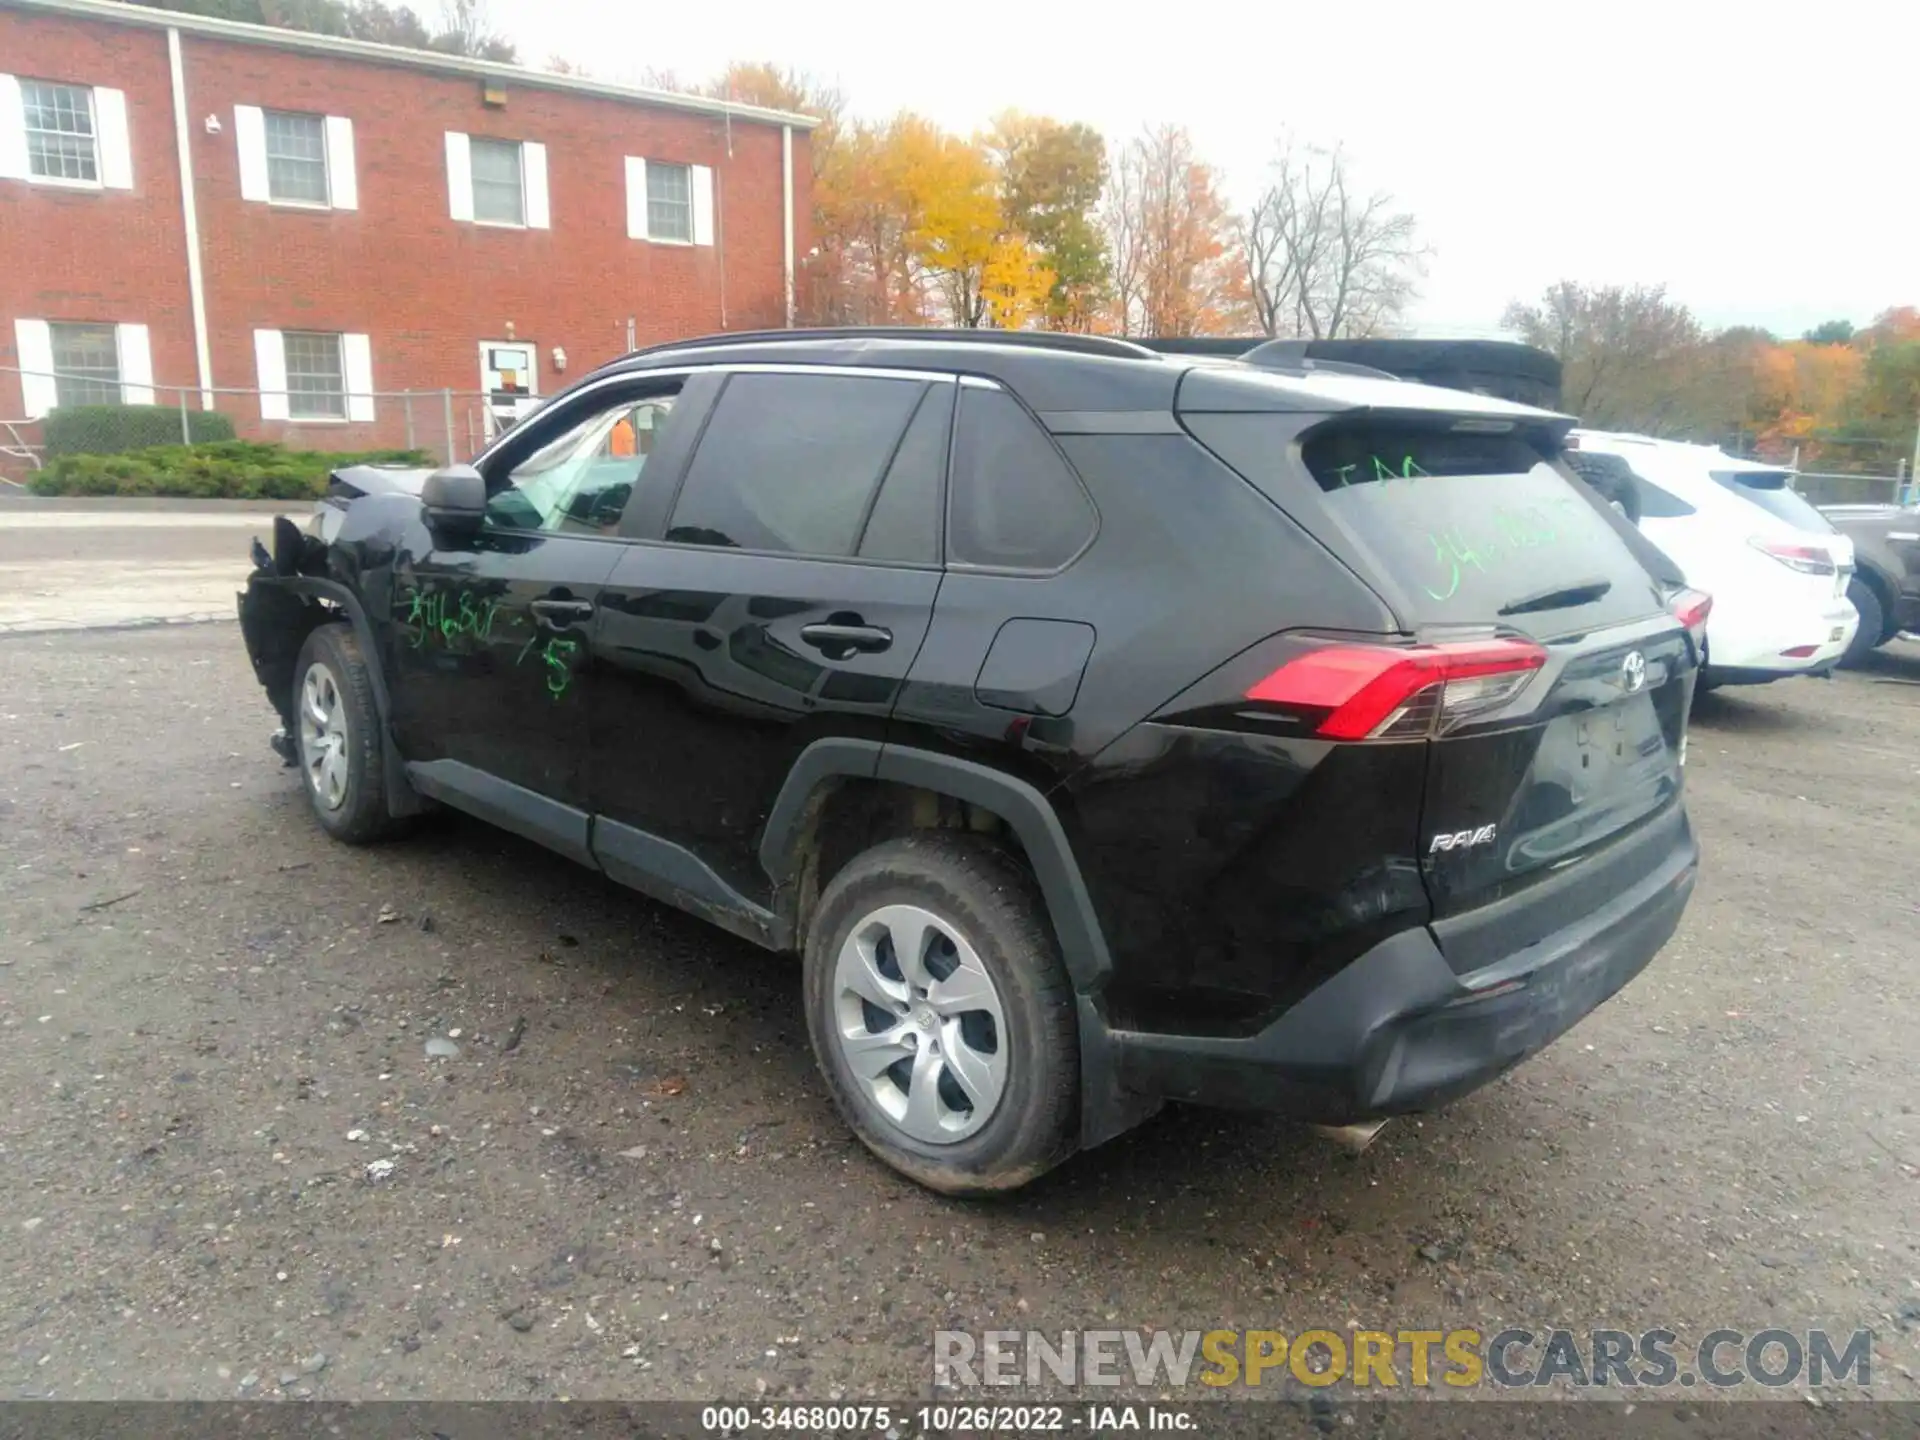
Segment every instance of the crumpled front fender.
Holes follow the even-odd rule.
[[[317,625],[344,618],[355,630],[366,663],[381,728],[381,749],[388,809],[395,816],[417,813],[427,807],[406,777],[404,761],[392,739],[388,690],[366,611],[353,591],[339,581],[306,575],[280,573],[270,563],[259,566],[236,597],[242,634],[255,675],[279,714],[287,740],[274,747],[284,755],[291,755],[290,739],[297,723],[294,711],[295,666],[308,636]]]
[[[312,629],[326,618],[323,607],[313,598],[289,588],[288,577],[256,572],[237,598],[239,619],[244,642],[256,677],[288,728],[293,725],[292,701],[293,671],[301,648]]]

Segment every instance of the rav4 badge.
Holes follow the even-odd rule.
[[[1471,848],[1492,843],[1496,837],[1497,825],[1489,824],[1478,828],[1437,834],[1432,839],[1428,853]]]

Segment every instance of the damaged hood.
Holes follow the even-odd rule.
[[[365,495],[403,494],[418,498],[428,477],[435,472],[430,468],[409,468],[363,464],[340,468],[331,473],[330,496],[350,499]]]

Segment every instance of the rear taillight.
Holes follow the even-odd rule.
[[[1823,546],[1777,541],[1759,535],[1749,539],[1750,546],[1791,569],[1808,575],[1831,576],[1837,572],[1832,554]]]
[[[1334,644],[1299,655],[1248,689],[1245,699],[1307,713],[1316,736],[1330,739],[1417,738],[1441,734],[1471,716],[1493,709],[1514,698],[1546,662],[1546,649],[1528,640],[1499,640],[1402,647]]]
[[[1682,589],[1671,596],[1669,602],[1672,612],[1692,636],[1697,646],[1704,643],[1705,629],[1712,607],[1712,597],[1707,593],[1691,589]]]

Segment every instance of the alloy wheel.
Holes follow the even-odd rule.
[[[298,728],[301,763],[311,792],[318,804],[330,811],[339,809],[346,801],[349,778],[349,740],[344,698],[331,668],[317,661],[308,668],[301,685]]]
[[[845,1062],[866,1098],[895,1127],[921,1143],[944,1145],[964,1140],[986,1124],[1003,1096],[1009,1073],[1004,1009],[992,976],[965,937],[930,911],[915,905],[897,904],[876,909],[853,926],[836,959],[831,997],[833,1034]]]

